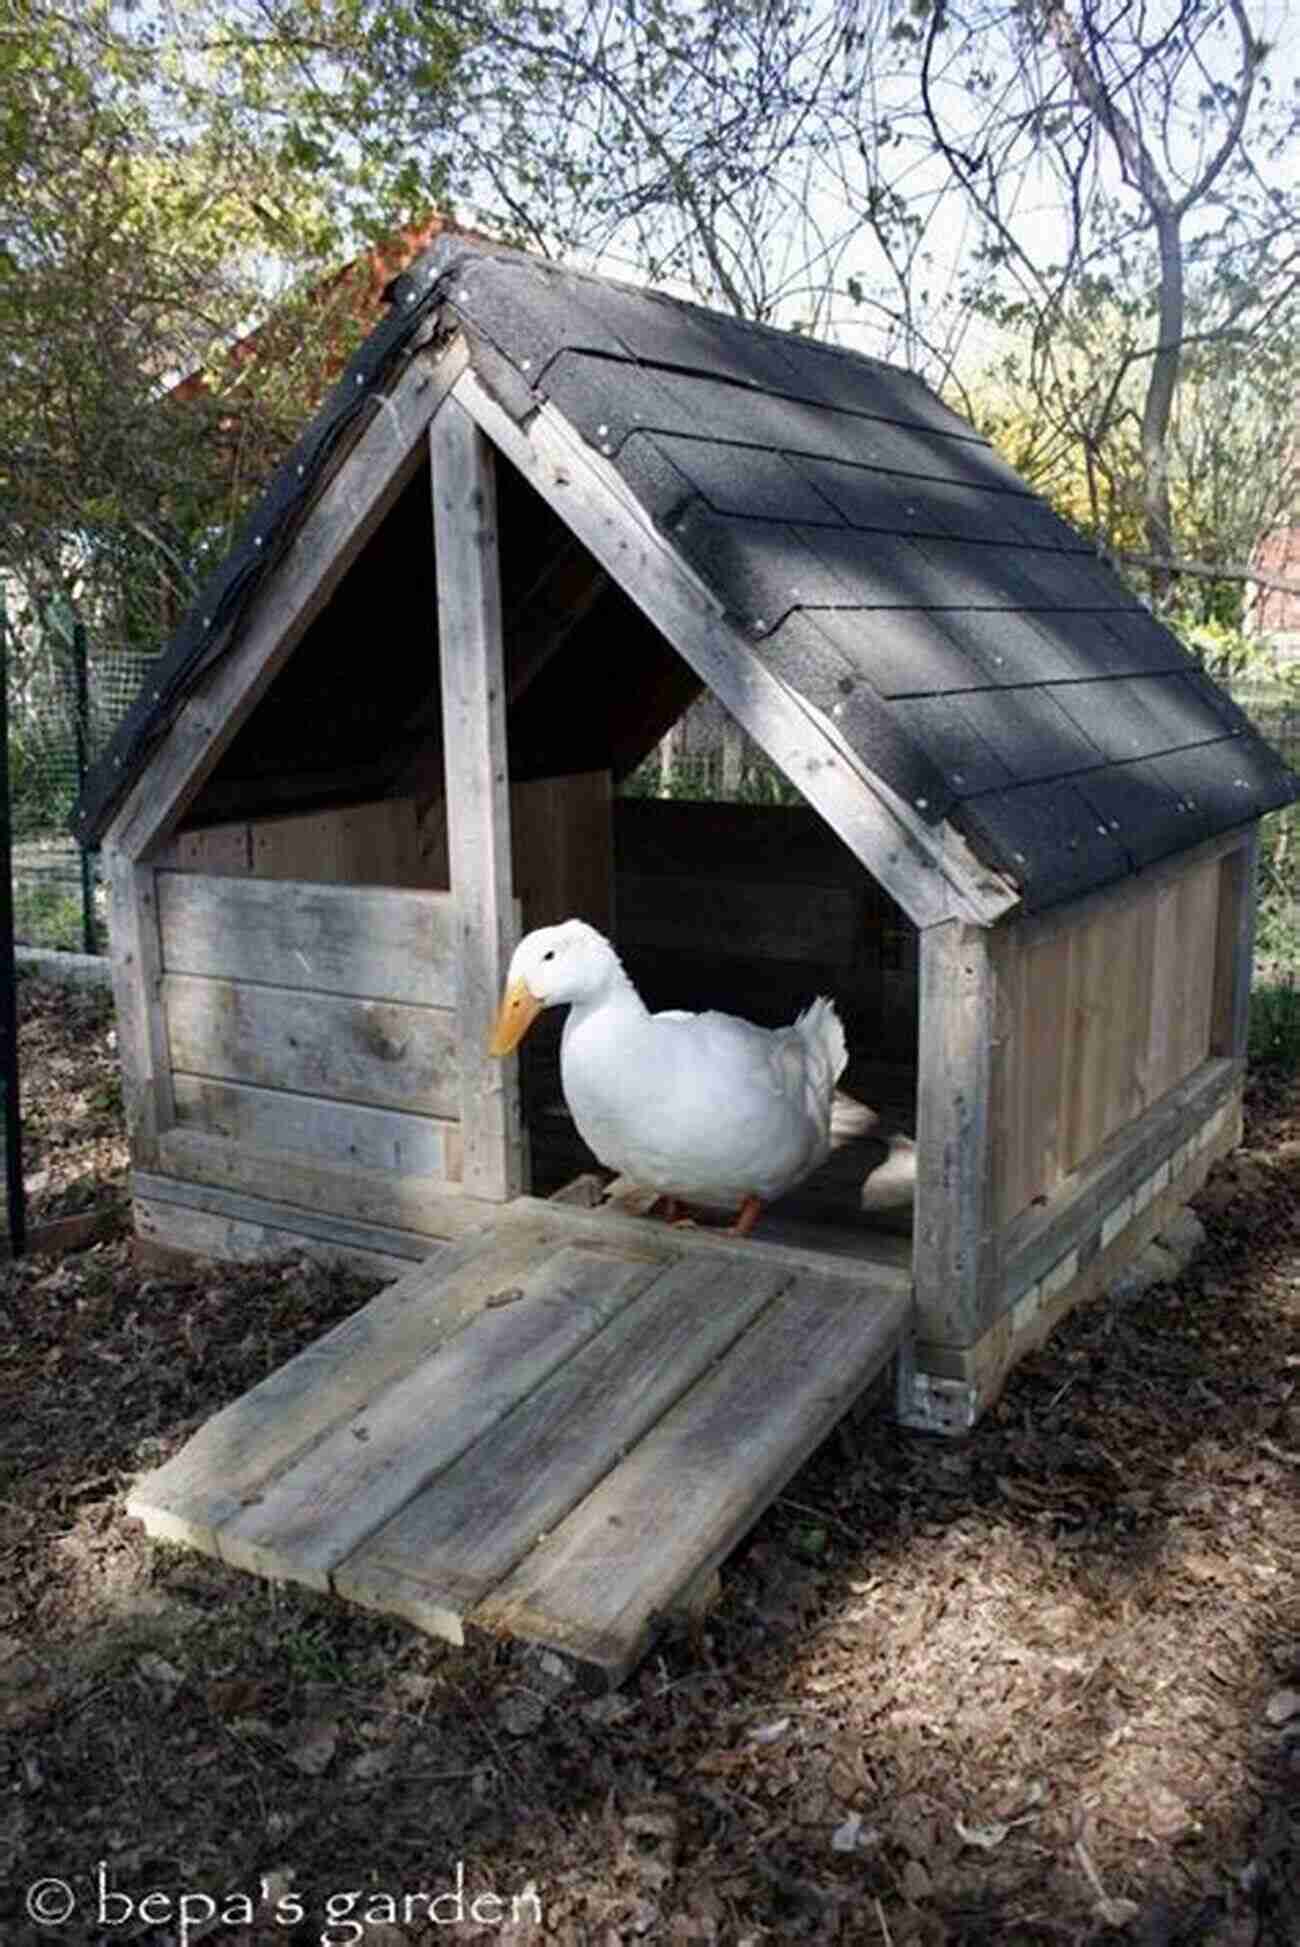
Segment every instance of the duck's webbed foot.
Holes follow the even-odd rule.
[[[691,1225],[695,1222],[680,1199],[670,1195],[663,1195],[656,1199],[647,1214],[655,1216],[672,1225]]]
[[[730,1235],[745,1236],[750,1233],[763,1213],[763,1204],[759,1198],[749,1195],[743,1201],[734,1223],[730,1228]]]

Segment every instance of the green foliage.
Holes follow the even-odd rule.
[[[1141,435],[1146,362],[1141,352],[1151,323],[1139,295],[1148,268],[1139,256],[1133,268],[1137,288],[1128,291],[1115,277],[1099,288],[1087,280],[1032,331],[1009,340],[1007,350],[969,385],[966,401],[977,422],[1016,468],[1079,528],[1116,556],[1147,554],[1145,491],[1148,468]],[[1166,457],[1174,554],[1203,566],[1240,569],[1251,561],[1261,535],[1288,522],[1300,496],[1300,451],[1278,435],[1300,396],[1300,323],[1299,319],[1263,334],[1246,363],[1236,342],[1207,341],[1189,350],[1170,418]],[[1177,577],[1166,620],[1203,632],[1207,654],[1231,674],[1253,654],[1241,632],[1247,584],[1238,573],[1218,580],[1200,574]],[[1192,326],[1212,320],[1211,301],[1198,293],[1192,307]]]
[[[81,952],[84,944],[82,903],[79,889],[76,884],[60,877],[28,877],[20,868],[14,876],[14,937],[20,943],[49,950]]]
[[[1300,708],[1300,664],[1281,660],[1270,637],[1245,631],[1234,621],[1226,621],[1215,615],[1204,617],[1197,608],[1176,608],[1165,617],[1212,676],[1230,689],[1249,688],[1272,713]]]
[[[395,203],[397,168],[378,168],[368,90],[363,9],[352,0],[301,0],[263,8],[249,0],[176,0],[164,10],[115,7],[101,0],[62,10],[50,0],[11,0],[12,29],[0,36],[0,362],[5,381],[6,437],[0,459],[0,571],[8,570],[11,618],[28,636],[56,595],[66,598],[99,639],[153,650],[166,635],[361,327],[352,306],[322,279],[364,235],[409,213]],[[239,334],[273,311],[280,327],[265,356],[251,354]],[[408,170],[403,180],[430,207],[434,171],[416,184]]]
[[[1300,985],[1271,982],[1256,986],[1252,994],[1249,1029],[1248,1055],[1252,1065],[1290,1071],[1300,1068]],[[1292,943],[1300,952],[1300,937]]]
[[[707,756],[689,755],[681,757],[666,771],[657,752],[643,761],[620,785],[620,796],[702,802],[733,802],[758,805],[798,805],[805,800],[779,769],[765,760],[745,764],[734,789],[723,792],[721,758],[717,752]]]

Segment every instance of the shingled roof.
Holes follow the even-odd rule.
[[[79,834],[101,831],[125,783],[284,543],[321,470],[366,396],[386,383],[431,311],[443,332],[463,332],[477,377],[524,432],[544,402],[608,463],[733,624],[736,657],[753,657],[831,725],[859,760],[929,826],[945,821],[1035,909],[1075,897],[1293,800],[1300,786],[1229,698],[1075,531],[1029,490],[992,447],[913,376],[853,353],[517,255],[468,247],[442,243],[393,284],[394,315],[373,334],[290,460],[89,784],[78,817]]]

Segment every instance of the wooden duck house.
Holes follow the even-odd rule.
[[[712,1568],[830,1424],[893,1360],[905,1419],[943,1432],[970,1428],[1021,1354],[1144,1246],[1239,1136],[1258,820],[1300,788],[1237,708],[1075,532],[918,379],[857,355],[512,254],[447,242],[395,281],[390,311],[281,470],[89,782],[77,833],[104,846],[138,1231],[171,1248],[235,1257],[293,1248],[337,1253],[397,1280],[365,1313],[222,1415],[136,1494],[152,1529],[456,1633],[465,1618],[536,1636],[618,1674],[668,1607]],[[745,1241],[563,1201],[565,1183],[590,1167],[558,1094],[552,1036],[503,1067],[485,1049],[506,963],[520,930],[572,913],[610,933],[651,1006],[721,1007],[775,1025],[820,990],[835,997],[849,1033],[844,1148]],[[624,796],[619,789],[695,697],[711,691],[798,795],[786,806],[694,804]],[[873,1129],[915,1138],[912,1228],[882,1228],[860,1194]]]

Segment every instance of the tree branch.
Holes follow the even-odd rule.
[[[1149,571],[1206,579],[1248,583],[1268,591],[1300,595],[1300,580],[1272,575],[1253,567],[1226,566],[1200,562],[1176,556],[1159,557],[1120,550],[1108,553],[1113,560]]]

